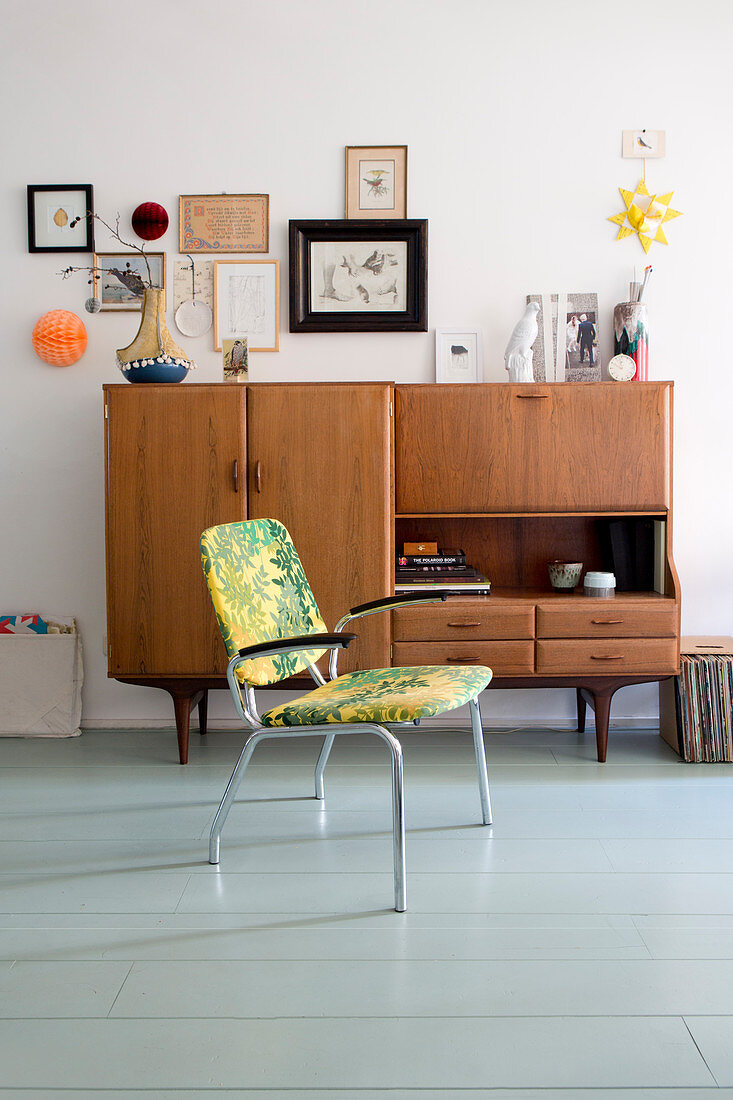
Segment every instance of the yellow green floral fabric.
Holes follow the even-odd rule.
[[[273,640],[327,631],[294,546],[285,527],[276,520],[259,519],[212,527],[203,532],[200,543],[203,568],[226,649],[230,658],[236,655],[240,648]],[[237,672],[239,679],[255,685],[263,685],[279,681],[304,669],[318,659],[325,651],[319,649],[243,662]]]
[[[344,675],[291,702],[274,708],[262,716],[263,725],[270,727],[312,725],[330,723],[378,722],[397,723],[440,714],[465,704],[488,685],[492,677],[492,671],[486,666],[462,666],[458,668],[442,666],[418,666],[388,669],[371,669]]]

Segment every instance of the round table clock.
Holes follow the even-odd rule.
[[[625,354],[619,354],[610,359],[608,366],[608,370],[610,378],[617,381],[628,381],[634,378],[637,370],[637,365],[633,358]]]

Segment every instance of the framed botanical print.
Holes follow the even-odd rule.
[[[353,219],[333,221],[290,221],[290,332],[362,331],[427,331],[427,220],[398,220],[378,221]]]
[[[214,260],[214,318],[215,350],[221,351],[223,341],[246,340],[248,352],[279,351],[279,260]]]
[[[346,189],[345,218],[383,219],[405,219],[407,215],[406,193],[407,189],[407,146],[373,146],[369,147],[346,147],[346,162],[345,169]]]
[[[63,185],[27,185],[28,243],[28,252],[94,252],[93,188],[91,184]]]

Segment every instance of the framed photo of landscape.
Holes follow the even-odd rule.
[[[346,185],[345,218],[382,219],[405,219],[407,215],[407,146],[379,146],[361,147],[346,147],[345,179]]]
[[[120,312],[140,312],[142,308],[143,292],[148,281],[148,269],[142,255],[138,253],[95,253],[93,260],[93,274],[94,296],[101,301],[101,311]],[[153,288],[161,288],[165,293],[165,253],[149,253],[145,253],[150,269],[150,280]]]
[[[290,332],[427,331],[427,220],[393,220],[383,221],[349,219],[329,221],[290,221]]]

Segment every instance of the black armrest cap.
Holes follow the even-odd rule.
[[[416,602],[444,602],[448,596],[442,592],[433,593],[409,592],[361,604],[350,609],[349,613],[352,617],[370,610],[383,609],[388,609],[397,605]]]
[[[353,633],[339,633],[335,634],[321,633],[278,639],[239,649],[239,656],[249,658],[254,658],[264,653],[276,656],[278,651],[285,652],[299,650],[346,648],[358,636]]]

